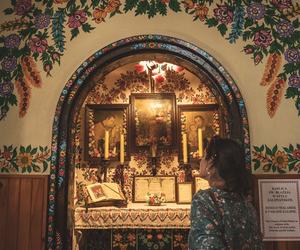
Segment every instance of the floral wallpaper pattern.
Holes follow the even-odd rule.
[[[253,160],[252,160],[254,164],[253,169],[256,173],[277,173],[281,174],[292,173],[300,173],[300,144],[295,145],[291,145],[291,144],[287,147],[283,147],[280,150],[276,144],[273,148],[268,146],[264,144],[259,147],[254,145],[252,153],[253,155]]]
[[[97,0],[12,0],[10,7],[3,10],[4,14],[9,16],[7,21],[1,23],[0,28],[0,56],[1,65],[0,74],[0,121],[6,116],[11,106],[19,104],[19,116],[23,118],[29,107],[32,88],[40,88],[43,82],[37,63],[42,63],[42,69],[47,76],[51,76],[51,71],[55,65],[59,64],[61,58],[64,54],[66,42],[66,33],[70,33],[71,40],[75,39],[81,33],[89,33],[98,25],[117,14],[123,14],[133,10],[136,15],[145,15],[152,18],[158,15],[166,16],[170,10],[177,13],[182,11],[191,16],[194,21],[198,21],[211,28],[216,28],[225,39],[232,43],[240,39],[245,43],[244,53],[250,56],[256,65],[262,62],[265,56],[267,61],[262,79],[261,85],[269,87],[266,99],[267,109],[270,117],[274,116],[285,91],[285,97],[293,100],[300,116],[300,86],[299,65],[300,61],[299,40],[299,18],[300,8],[299,4],[290,0],[248,1],[236,0],[238,1],[186,0],[182,1],[176,0],[152,1],[124,0],[126,1],[112,0],[101,1]]]
[[[13,173],[18,174],[16,173],[28,174],[32,173],[45,174],[49,174],[50,158],[51,158],[50,154],[50,150],[47,146],[45,147],[40,146],[38,147],[33,147],[32,145],[16,147],[11,145],[9,146],[4,146],[0,151],[0,173]]]

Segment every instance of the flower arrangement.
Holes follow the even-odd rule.
[[[166,202],[165,198],[165,194],[160,192],[161,193],[147,193],[146,199],[146,203],[151,206],[159,206],[163,203]]]

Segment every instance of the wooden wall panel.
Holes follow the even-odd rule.
[[[20,175],[0,175],[0,250],[40,250],[45,248],[45,231],[46,223],[48,176]]]

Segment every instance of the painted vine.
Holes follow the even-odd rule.
[[[247,0],[221,0],[217,1],[207,0],[186,0],[182,1],[174,0],[126,0],[122,3],[118,0],[11,0],[11,6],[5,9],[3,14],[11,16],[11,20],[4,22],[0,25],[0,59],[1,63],[0,74],[0,120],[5,118],[11,107],[18,104],[20,118],[25,115],[29,107],[32,88],[40,88],[42,84],[41,72],[36,63],[41,63],[43,72],[49,77],[55,64],[59,64],[65,50],[66,40],[66,33],[69,32],[72,41],[81,33],[91,32],[95,26],[116,15],[134,11],[136,15],[145,15],[151,18],[157,15],[167,15],[168,11],[179,12],[183,11],[192,17],[194,21],[199,21],[211,28],[216,28],[225,39],[232,43],[240,39],[245,42],[244,53],[250,55],[255,65],[261,63],[266,56],[267,61],[261,83],[262,86],[268,86],[266,102],[268,112],[270,117],[274,116],[285,91],[285,97],[293,100],[300,116],[300,41],[299,20],[300,8],[299,4],[290,0],[251,1]]]
[[[40,146],[38,147],[32,147],[31,145],[25,146],[15,147],[11,145],[9,146],[3,146],[3,149],[0,149],[0,173],[20,173],[24,174],[37,173],[46,173],[50,170],[49,165],[50,167],[51,154],[50,150],[47,146],[45,147]]]
[[[260,147],[256,146],[253,147],[253,158],[252,160],[254,164],[254,171],[261,171],[266,173],[270,173],[270,172],[274,173],[285,174],[291,172],[300,173],[300,144],[296,144],[295,146],[290,144],[288,147],[284,147],[280,150],[276,144],[272,149],[266,145],[261,145]]]

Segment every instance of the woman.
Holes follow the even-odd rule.
[[[229,249],[240,250],[249,249],[258,250],[263,249],[259,227],[256,212],[253,206],[246,198],[250,191],[250,177],[245,167],[245,159],[242,147],[233,140],[214,137],[210,142],[206,150],[205,156],[200,165],[200,176],[208,180],[211,189],[199,191],[193,198],[191,213],[191,227],[189,237],[189,250],[212,249]]]

